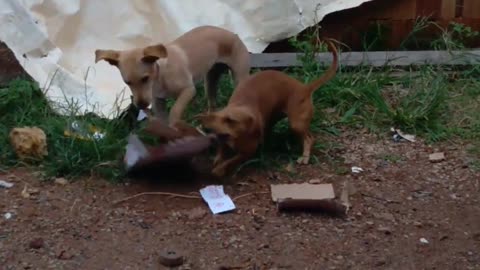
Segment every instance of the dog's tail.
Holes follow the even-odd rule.
[[[336,48],[332,41],[329,39],[325,40],[333,56],[333,61],[331,65],[327,71],[319,78],[311,83],[307,84],[307,90],[311,93],[327,82],[335,76],[338,66],[338,53]]]

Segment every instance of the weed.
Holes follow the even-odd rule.
[[[460,50],[465,49],[467,44],[480,37],[480,33],[478,31],[474,31],[471,27],[455,22],[451,22],[448,27],[444,29],[436,25],[441,31],[441,36],[432,42],[432,47],[436,50]]]

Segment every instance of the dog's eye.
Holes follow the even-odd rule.
[[[146,83],[148,81],[149,77],[150,76],[146,76],[142,77],[141,81],[142,83]]]
[[[228,124],[233,124],[235,122],[232,118],[228,117],[224,118],[224,121]]]

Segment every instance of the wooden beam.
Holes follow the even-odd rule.
[[[441,18],[444,19],[451,19],[455,18],[456,2],[458,1],[454,0],[442,0],[441,13]]]
[[[476,19],[480,18],[480,1],[478,0],[464,0],[464,7],[463,16],[466,18],[471,18]]]
[[[447,51],[388,51],[366,52],[349,52],[341,53],[339,57],[341,66],[356,66],[363,65],[379,67],[382,66],[398,66],[421,65],[429,64],[438,65],[467,65],[480,64],[480,49],[475,50],[449,52]],[[301,66],[301,64],[297,59],[297,53],[261,53],[259,54],[251,54],[251,67],[258,68]],[[318,62],[324,64],[328,64],[332,62],[332,57],[331,53],[321,53],[316,56]]]

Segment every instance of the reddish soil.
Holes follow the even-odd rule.
[[[282,172],[255,172],[251,169],[243,171],[225,186],[226,193],[233,197],[252,192],[269,192],[269,184],[303,182],[314,179],[333,184],[339,190],[348,178],[355,191],[349,196],[352,206],[346,219],[304,212],[279,213],[268,194],[256,194],[236,200],[237,211],[214,216],[201,200],[152,195],[139,197],[114,206],[114,201],[145,191],[168,191],[186,194],[198,191],[202,183],[185,184],[180,187],[147,185],[135,181],[131,184],[113,184],[97,179],[86,179],[63,185],[39,181],[35,174],[20,169],[0,175],[1,179],[13,182],[15,187],[0,190],[0,269],[165,269],[159,263],[159,254],[166,249],[172,249],[185,255],[185,263],[179,269],[480,269],[480,230],[479,173],[471,167],[463,145],[443,144],[430,147],[421,142],[411,143],[405,142],[395,143],[387,136],[379,138],[372,135],[347,134],[332,139],[342,147],[318,155],[319,163],[296,168],[298,173],[293,176]],[[328,156],[346,168],[357,166],[365,169],[363,173],[339,175],[333,172],[341,171],[326,160]],[[437,151],[445,152],[447,160],[431,164],[427,155]],[[25,185],[39,191],[26,198],[22,194]],[[12,213],[10,220],[4,217],[4,213]]]

